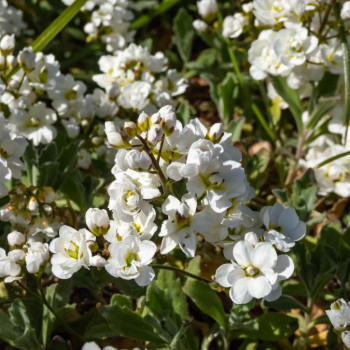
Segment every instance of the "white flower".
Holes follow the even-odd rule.
[[[68,135],[68,137],[72,138],[76,138],[79,135],[80,131],[80,127],[77,121],[73,118],[68,118],[70,119],[62,119],[61,121]]]
[[[264,234],[265,240],[276,246],[277,249],[284,252],[288,252],[295,244],[295,241],[298,241],[304,237],[306,233],[306,227],[305,223],[301,221],[296,213],[294,208],[284,208],[281,204],[277,203],[272,206],[262,207],[260,215],[261,219],[267,231]]]
[[[1,248],[0,249],[0,278],[4,278],[5,283],[10,283],[15,280],[20,278],[17,276],[21,273],[21,269],[20,265],[15,262],[17,261],[12,255],[12,258],[10,253],[10,255],[6,255],[5,249]]]
[[[298,18],[305,12],[306,6],[305,1],[295,0],[253,0],[253,8],[254,14],[260,23],[264,25],[268,25],[273,26],[279,23],[284,22],[288,22],[284,24],[288,24],[290,22],[298,22]]]
[[[140,151],[136,149],[127,150],[123,149],[119,149],[117,153],[115,159],[115,165],[112,170],[112,172],[115,176],[119,172],[128,170],[129,168],[136,171],[147,171],[151,166],[151,160],[148,154],[144,151]]]
[[[202,152],[195,153],[190,150],[186,166],[181,171],[184,177],[188,178],[187,187],[189,193],[194,194],[200,197],[205,194],[211,208],[218,213],[222,213],[231,206],[230,199],[240,196],[246,191],[246,177],[243,169],[239,163],[234,161],[226,161],[222,163],[217,159],[211,158],[212,152],[211,146],[205,150],[201,148]],[[197,145],[193,144],[193,148],[197,148]]]
[[[282,255],[278,256],[272,245],[266,242],[258,243],[255,247],[247,241],[239,241],[233,248],[232,253],[233,263],[221,265],[216,272],[216,281],[222,286],[230,289],[230,296],[234,303],[241,304],[247,303],[254,298],[260,299],[263,298],[269,301],[275,300],[281,295],[281,289],[278,283],[281,280],[289,278],[292,274],[294,270],[294,265],[291,259],[286,255]]]
[[[350,331],[343,331],[341,335],[342,340],[346,347],[349,348],[350,348]]]
[[[101,349],[95,342],[88,342],[84,344],[81,350],[117,350],[117,349],[111,346],[106,346]]]
[[[21,171],[25,169],[24,163],[20,159],[24,152],[27,145],[27,141],[22,137],[13,136],[15,135],[10,136],[10,128],[11,124],[0,114],[0,181],[0,195],[7,195],[7,188],[1,183],[4,183],[12,178],[20,179],[21,175]]]
[[[198,19],[197,19],[193,21],[193,26],[195,29],[196,30],[201,33],[206,31],[208,28],[208,27],[207,23],[202,20]]]
[[[127,237],[127,236],[134,235],[138,237],[142,240],[147,240],[151,238],[157,230],[157,226],[154,222],[156,215],[155,209],[151,205],[143,204],[139,212],[133,215],[133,222],[125,222],[121,220],[115,215],[115,220],[110,221],[110,227],[104,238],[111,243],[121,241]]]
[[[12,6],[9,6],[6,0],[2,0],[0,4],[0,36],[11,33],[15,34],[17,36],[21,34],[26,27],[26,25],[23,20],[23,12],[20,10]]]
[[[57,134],[56,128],[52,125],[56,122],[57,117],[55,112],[51,108],[47,108],[43,102],[38,102],[29,108],[28,112],[21,110],[17,110],[12,114],[10,118],[10,122],[12,126],[12,131],[15,135],[24,136],[33,142],[34,146],[38,146],[40,144],[46,144],[51,143]]]
[[[105,122],[105,131],[109,144],[114,147],[118,149],[121,148],[130,148],[130,145],[125,136],[117,126],[114,122],[108,121],[109,122]]]
[[[8,244],[11,246],[20,246],[24,244],[26,240],[26,236],[21,233],[17,231],[11,231],[7,236]]]
[[[256,80],[261,80],[266,78],[268,74],[285,76],[290,73],[291,68],[285,65],[281,60],[279,56],[275,53],[274,43],[278,34],[279,33],[272,30],[263,30],[259,35],[258,39],[253,42],[248,52],[248,59],[251,64],[250,71],[251,76]]]
[[[93,208],[89,208],[85,215],[85,218],[86,224],[91,232],[97,236],[103,235],[106,234],[109,229],[110,225],[110,220],[107,211],[104,209]]]
[[[87,169],[90,167],[91,163],[91,157],[87,150],[85,149],[80,149],[77,155],[77,164],[79,168],[83,169]]]
[[[51,252],[55,254],[51,257],[52,271],[55,276],[61,279],[68,279],[82,267],[88,268],[91,264],[92,253],[88,246],[95,241],[96,237],[86,229],[81,229],[78,231],[68,226],[64,225],[59,229],[59,237],[52,240],[49,247]]]
[[[343,20],[347,20],[350,19],[350,1],[347,1],[342,4],[341,13],[341,17]]]
[[[125,109],[128,110],[140,111],[146,109],[150,102],[150,96],[152,91],[152,87],[150,83],[146,82],[137,81],[123,87],[117,100],[119,105]]]
[[[29,273],[37,273],[42,265],[48,260],[49,260],[49,248],[47,243],[35,242],[31,242],[28,248],[25,259],[26,263],[26,266]]]
[[[151,262],[156,251],[156,246],[153,242],[146,240],[142,241],[138,238],[134,236],[130,236],[119,242],[113,243],[109,246],[110,258],[105,266],[107,272],[113,276],[122,278],[127,280],[134,279],[137,284],[141,286],[146,286],[151,282],[155,275],[154,270],[148,266]]]
[[[192,258],[195,254],[197,243],[197,238],[195,232],[198,226],[198,222],[196,219],[197,200],[195,196],[187,194],[183,196],[181,202],[176,197],[169,195],[161,207],[164,214],[168,215],[169,219],[163,222],[159,236],[163,238],[161,246],[161,254],[167,254],[178,245],[185,254]]]
[[[331,304],[330,309],[325,311],[331,322],[334,328],[338,331],[344,331],[350,324],[350,306],[348,302],[347,302],[343,299],[339,299]]]
[[[6,56],[10,54],[11,54],[15,47],[15,38],[13,34],[11,35],[6,35],[1,38],[0,45],[0,50],[2,54],[2,55]]]
[[[298,28],[283,29],[279,31],[273,43],[273,47],[277,55],[285,66],[295,66],[302,65],[307,59],[311,57],[317,47],[318,43],[318,38],[312,35],[309,37],[307,28],[301,27],[296,27]]]
[[[321,53],[323,59],[327,68],[328,68],[331,73],[336,74],[342,74],[343,72],[343,52],[341,46],[341,45],[338,39],[334,38],[335,39],[328,40],[327,44],[323,44],[319,45],[319,46]]]
[[[215,17],[217,13],[218,9],[218,6],[216,0],[201,0],[197,2],[197,6],[198,10],[199,13],[202,18],[209,21]]]
[[[223,36],[229,38],[235,38],[239,37],[242,33],[244,29],[248,24],[249,23],[247,19],[244,15],[240,13],[237,13],[233,15],[235,16],[229,16],[225,17],[223,24]]]
[[[338,196],[346,198],[350,196],[350,170],[349,155],[335,160],[315,170],[315,175],[318,186],[319,194],[324,196],[332,192],[336,193]],[[347,151],[347,147],[334,143],[328,140],[326,145],[322,147],[313,147],[307,152],[305,166],[314,168],[318,164],[327,159]]]
[[[25,48],[19,52],[17,57],[19,65],[23,68],[25,72],[29,72],[35,69],[35,57],[36,57],[33,51],[32,47],[28,47],[26,48]]]
[[[145,201],[148,199],[152,199],[159,196],[160,192],[158,188],[160,186],[159,179],[152,174],[146,173],[139,173],[130,169],[124,173],[118,173],[117,179],[110,184],[108,191],[110,197],[109,206],[109,210],[114,210],[118,218],[126,222],[133,222],[133,215],[137,214],[143,207],[150,205]]]

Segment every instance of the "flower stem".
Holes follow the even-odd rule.
[[[138,138],[141,142],[145,150],[149,156],[152,162],[152,164],[154,168],[157,172],[160,178],[162,184],[163,190],[165,196],[168,196],[170,192],[166,177],[165,176],[157,161],[152,152],[145,139],[144,139],[139,135],[137,135]]]
[[[156,269],[160,269],[173,271],[187,276],[188,277],[192,278],[208,283],[212,283],[213,281],[197,275],[195,275],[185,270],[179,269],[175,267],[166,265],[154,264],[151,265],[151,266]]]

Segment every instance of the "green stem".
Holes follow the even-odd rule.
[[[151,159],[153,167],[157,172],[160,178],[162,184],[163,190],[165,196],[169,195],[170,192],[167,180],[162,170],[152,152],[145,139],[144,139],[139,135],[137,135],[137,137],[141,142],[145,150]]]
[[[185,270],[182,270],[172,266],[156,264],[152,264],[151,266],[156,269],[160,269],[173,271],[187,276],[188,277],[192,278],[208,283],[212,283],[213,281],[197,275],[195,275]]]

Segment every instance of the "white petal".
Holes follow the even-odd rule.
[[[230,296],[233,302],[237,304],[245,304],[251,301],[252,297],[248,292],[248,278],[242,278],[234,284],[232,288],[230,290]]]
[[[271,244],[267,242],[262,242],[264,243],[259,243],[255,248],[252,256],[252,260],[253,266],[260,268],[266,267],[267,268],[272,268],[275,266],[277,259],[277,254]]]
[[[255,278],[250,278],[248,284],[248,292],[255,298],[259,299],[264,297],[270,293],[272,289],[272,287],[265,276],[259,276]]]
[[[154,271],[151,267],[147,266],[142,266],[139,270],[140,274],[139,275],[135,280],[136,283],[140,286],[145,286],[149,284],[153,279],[155,277],[155,273]]]
[[[294,264],[292,259],[287,255],[279,255],[277,259],[277,262],[275,267],[274,270],[278,275],[278,280],[283,280],[287,279],[293,275],[294,269]]]

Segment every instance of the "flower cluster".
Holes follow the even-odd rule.
[[[344,344],[348,348],[350,348],[350,328],[349,330],[350,322],[350,304],[343,299],[339,299],[331,304],[331,308],[325,311],[337,333],[339,333]]]
[[[315,175],[318,185],[318,193],[323,196],[326,196],[331,193],[334,193],[339,196],[345,198],[350,196],[350,158],[347,156],[334,160],[320,167],[316,168],[320,163],[330,158],[348,151],[349,142],[344,145],[338,144],[330,137],[323,136],[311,145],[302,164],[306,167],[315,169]]]
[[[45,264],[49,259],[49,247],[48,243],[56,236],[63,220],[63,212],[55,203],[58,197],[51,187],[45,187],[41,189],[33,187],[26,188],[23,184],[19,184],[10,191],[10,200],[8,204],[0,208],[0,220],[4,222],[9,222],[13,230],[7,235],[7,239],[10,250],[7,255],[2,248],[0,254],[0,278],[4,278],[5,282],[11,282],[20,278],[23,270],[22,266],[26,265],[26,270],[30,273],[37,273],[45,268]]]
[[[20,35],[27,26],[23,20],[23,15],[22,11],[12,6],[9,6],[7,0],[0,0],[0,37],[10,33],[16,35],[16,36]]]
[[[108,52],[114,52],[125,47],[128,43],[132,42],[135,32],[129,30],[130,24],[134,17],[129,0],[109,0],[105,1],[101,0],[90,0],[83,6],[82,11],[89,13],[90,17],[89,22],[85,24],[84,29],[88,36],[86,41],[90,41],[99,38],[106,44],[106,48]],[[67,6],[72,4],[75,0],[61,0]]]
[[[184,126],[177,119],[173,108],[168,104],[152,115],[141,113],[136,123],[126,121],[122,127],[106,121],[105,130],[109,143],[118,150],[112,172],[116,179],[108,186],[109,207],[113,220],[105,209],[90,208],[86,214],[86,224],[88,228],[77,231],[69,226],[61,226],[58,236],[50,244],[52,271],[57,277],[64,279],[69,278],[80,269],[93,267],[104,268],[112,276],[134,281],[141,286],[149,284],[155,275],[151,264],[157,251],[157,246],[152,240],[157,232],[161,239],[160,254],[168,254],[178,246],[187,257],[194,257],[198,245],[205,241],[223,247],[225,257],[233,262],[219,267],[216,276],[217,282],[225,287],[231,287],[231,299],[237,303],[247,303],[252,297],[273,300],[279,297],[281,293],[279,282],[290,277],[294,270],[293,261],[285,254],[306,234],[306,226],[299,219],[294,209],[286,208],[279,204],[263,208],[260,213],[252,211],[245,203],[254,196],[240,162],[241,154],[231,143],[231,134],[223,132],[221,124],[215,124],[208,130],[197,118]],[[156,206],[161,208],[162,224],[158,225]]]
[[[148,49],[131,43],[125,50],[118,51],[112,56],[102,56],[99,61],[100,69],[102,73],[93,76],[93,80],[109,94],[113,95],[117,102],[119,107],[126,112],[140,112],[144,110],[149,113],[155,113],[157,109],[165,105],[173,103],[173,97],[180,95],[186,90],[187,84],[186,80],[180,77],[176,70],[167,70],[167,60],[163,53],[159,52],[154,55],[151,54]]]
[[[5,184],[8,181],[12,179],[21,179],[21,171],[25,169],[24,164],[20,159],[24,152],[27,145],[26,140],[22,137],[11,136],[10,131],[9,124],[2,114],[0,114],[0,198],[8,194],[8,189]]]

